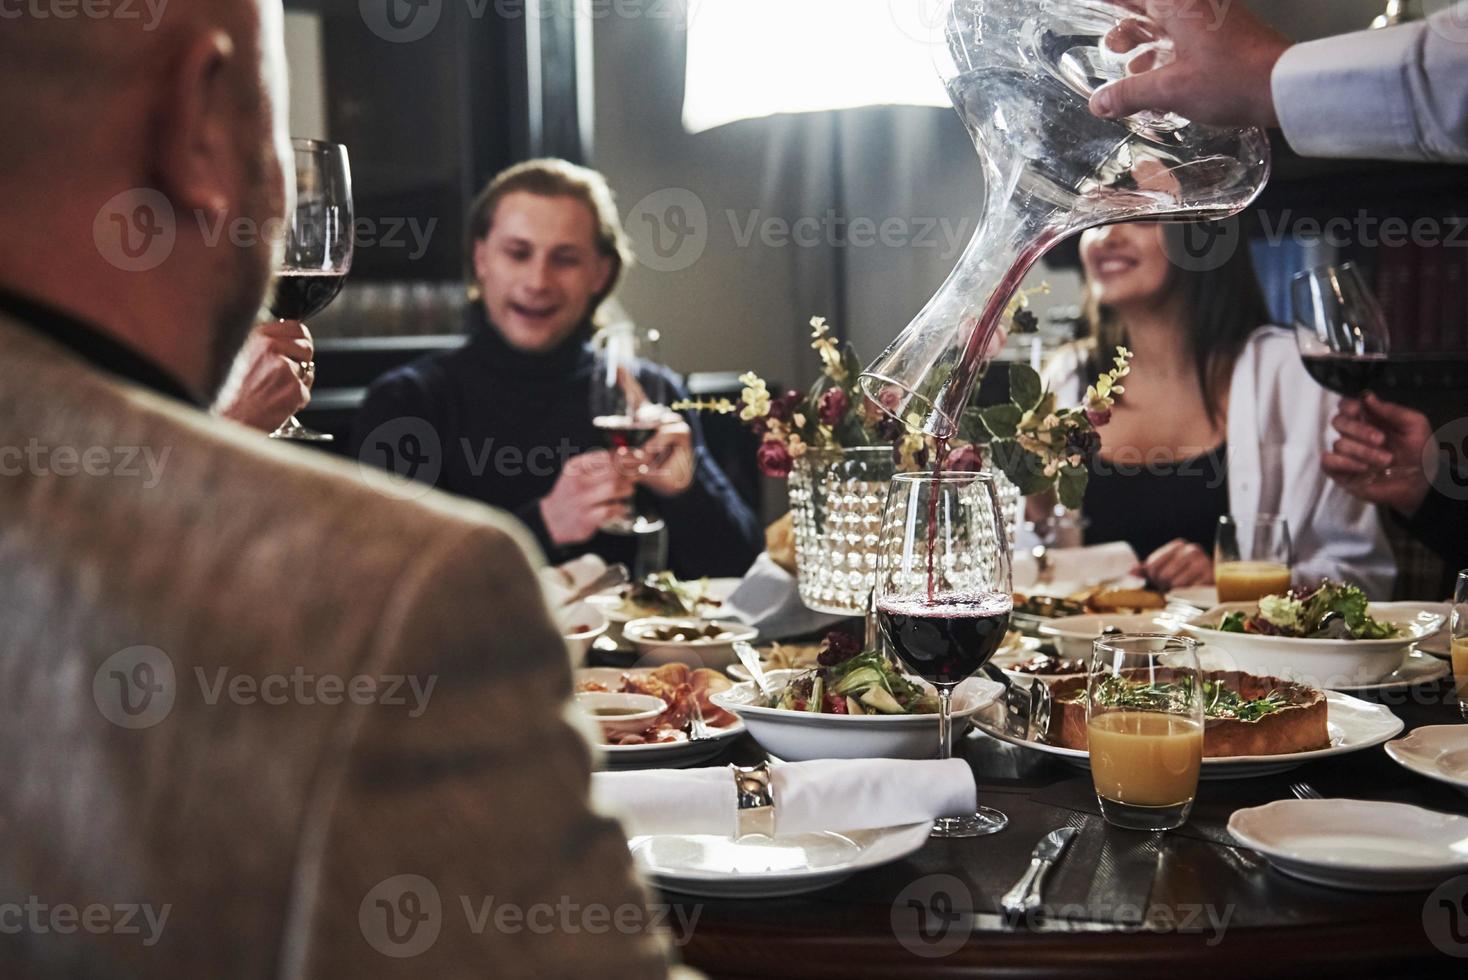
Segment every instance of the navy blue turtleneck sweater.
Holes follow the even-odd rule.
[[[357,458],[429,482],[441,490],[475,499],[513,513],[533,532],[552,563],[590,552],[632,565],[636,542],[629,536],[599,534],[582,545],[564,548],[553,545],[539,513],[539,501],[549,493],[567,459],[605,445],[593,425],[589,404],[593,358],[583,330],[549,353],[531,355],[508,346],[477,307],[470,312],[471,339],[460,349],[430,356],[385,375],[371,386],[355,424],[353,443]],[[670,499],[639,489],[638,512],[659,514],[667,523],[669,567],[680,577],[743,575],[762,546],[758,521],[708,453],[697,417],[688,417],[696,459],[695,480],[688,491]],[[640,374],[661,373],[676,400],[688,397],[679,379],[664,368],[648,366]]]

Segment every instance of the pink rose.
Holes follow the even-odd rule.
[[[1111,420],[1112,414],[1111,409],[1097,410],[1088,409],[1085,414],[1092,426],[1098,428],[1106,425]]]
[[[850,406],[850,401],[845,391],[839,387],[833,387],[828,389],[821,395],[818,408],[818,413],[821,423],[833,427],[839,424],[846,414]]]
[[[757,452],[757,461],[760,471],[766,476],[774,478],[785,478],[789,476],[793,465],[793,461],[786,445],[776,440],[771,440],[762,443]]]

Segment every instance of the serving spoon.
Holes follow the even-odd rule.
[[[737,641],[733,643],[734,652],[742,664],[751,676],[760,692],[767,697],[772,696],[774,692],[773,686],[763,670],[757,650],[746,641]]]

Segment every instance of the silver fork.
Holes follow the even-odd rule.
[[[690,696],[692,710],[690,718],[690,732],[689,741],[713,740],[714,736],[704,719],[699,701],[696,696]]]
[[[1323,799],[1322,795],[1309,784],[1305,782],[1301,781],[1290,784],[1290,789],[1294,796],[1301,800],[1312,799]]]

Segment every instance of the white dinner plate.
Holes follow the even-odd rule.
[[[1178,603],[1202,610],[1210,609],[1219,604],[1218,592],[1215,586],[1207,585],[1175,589],[1166,593],[1166,598],[1169,603]]]
[[[760,836],[738,839],[700,835],[672,835],[633,837],[628,843],[638,869],[663,890],[698,896],[726,898],[764,898],[803,894],[837,884],[856,872],[899,860],[919,850],[929,839],[932,823],[926,822],[899,827],[864,831],[832,831],[767,838]]]
[[[1406,804],[1348,799],[1287,799],[1233,812],[1228,824],[1229,833],[1243,845],[1257,851],[1281,872],[1320,885],[1366,891],[1402,891],[1430,889],[1468,869],[1468,817],[1446,814]]]
[[[1207,780],[1250,778],[1284,772],[1317,759],[1347,754],[1382,744],[1399,734],[1405,726],[1386,706],[1369,703],[1339,692],[1327,691],[1327,722],[1331,743],[1327,748],[1302,752],[1273,755],[1204,758],[1200,778]],[[1003,705],[992,705],[974,716],[973,723],[985,734],[1014,745],[1062,758],[1069,764],[1089,770],[1089,755],[1084,751],[1021,739],[1004,733],[999,712]]]
[[[1393,602],[1375,603],[1371,605],[1390,611],[1393,615],[1424,615],[1441,617],[1441,626],[1437,631],[1418,640],[1413,644],[1413,648],[1427,654],[1446,660],[1451,658],[1449,625],[1451,605],[1447,602],[1422,600],[1403,600]]]
[[[1334,690],[1350,693],[1376,693],[1407,690],[1415,686],[1436,681],[1451,674],[1450,664],[1427,654],[1412,650],[1397,669],[1378,682],[1357,686],[1337,684]]]
[[[711,759],[726,749],[730,741],[745,731],[744,723],[737,719],[733,724],[721,727],[709,726],[713,739],[696,741],[683,740],[675,742],[625,746],[599,745],[607,769],[652,768],[685,768]],[[594,681],[616,690],[622,675],[632,671],[618,668],[580,668],[575,673],[575,684]]]
[[[1453,785],[1464,793],[1468,793],[1468,724],[1426,726],[1416,729],[1404,738],[1389,742],[1385,747],[1386,754],[1400,765],[1421,775]]]

